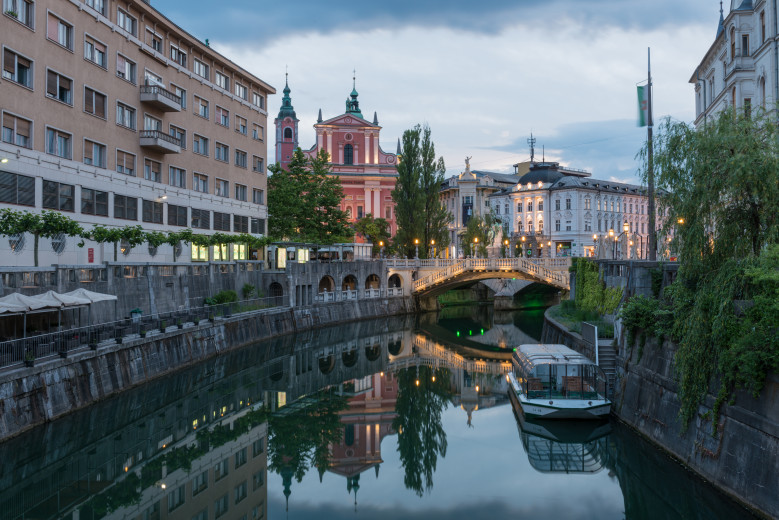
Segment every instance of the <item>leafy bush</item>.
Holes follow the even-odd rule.
[[[247,283],[245,283],[242,288],[241,291],[244,299],[248,299],[253,297],[256,293],[256,289],[254,285]]]

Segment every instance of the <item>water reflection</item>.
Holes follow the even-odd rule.
[[[505,390],[506,359],[497,354],[472,357],[450,346],[451,341],[428,332],[432,317],[423,317],[417,324],[412,318],[380,320],[318,330],[266,342],[224,355],[137,388],[0,445],[0,519],[182,518],[306,518],[398,518],[514,516],[628,518],[735,518],[745,513],[628,431],[615,423],[609,436],[597,430],[571,440],[571,429],[545,426],[545,434],[530,424],[520,425],[520,440]],[[487,333],[517,320],[482,309],[472,311]],[[565,487],[567,501],[555,499]]]

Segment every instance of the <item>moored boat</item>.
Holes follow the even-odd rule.
[[[607,396],[605,375],[597,365],[581,354],[563,345],[551,344],[525,344],[519,346],[512,355],[512,370],[507,376],[510,399],[521,407],[523,413],[529,417],[548,419],[591,419],[604,417],[609,414],[611,403]]]

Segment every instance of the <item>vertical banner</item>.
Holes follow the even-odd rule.
[[[638,122],[637,126],[644,127],[648,125],[649,115],[649,86],[637,86],[638,102]]]

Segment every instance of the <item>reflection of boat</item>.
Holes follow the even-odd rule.
[[[595,473],[601,470],[607,464],[603,457],[608,451],[604,448],[611,427],[608,421],[537,421],[524,415],[518,405],[514,404],[514,409],[518,424],[518,428],[524,449],[533,468],[540,472]]]
[[[606,397],[606,380],[603,371],[589,359],[564,345],[542,344],[526,344],[518,346],[512,357],[512,372],[507,375],[510,386],[509,392],[510,398],[520,406],[525,415],[532,417],[562,419],[590,419],[606,416],[609,412],[611,403]]]

